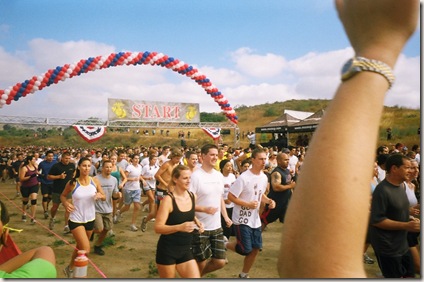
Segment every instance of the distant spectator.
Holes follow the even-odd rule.
[[[387,128],[386,130],[387,136],[387,140],[391,140],[392,138],[392,132],[391,128]]]

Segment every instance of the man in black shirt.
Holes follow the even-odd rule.
[[[51,210],[51,216],[49,226],[51,231],[54,227],[55,217],[58,208],[61,202],[60,200],[60,196],[69,180],[70,180],[74,177],[75,169],[75,164],[70,162],[71,156],[69,152],[63,152],[60,161],[52,166],[47,177],[49,180],[53,180],[52,199],[53,204]],[[64,232],[65,234],[70,232],[68,225],[69,212],[65,211],[65,223]],[[68,195],[68,199],[70,199],[72,195]]]
[[[385,278],[403,278],[415,276],[413,262],[409,249],[407,241],[407,232],[420,232],[420,221],[409,216],[409,202],[405,190],[405,186],[404,182],[411,172],[411,164],[409,158],[400,154],[393,154],[386,160],[386,178],[378,184],[372,195],[370,237],[372,246],[375,252],[379,266]]]
[[[278,166],[271,172],[270,190],[267,196],[271,199],[274,200],[276,205],[274,209],[270,209],[268,204],[266,205],[264,210],[260,217],[262,224],[262,232],[268,224],[278,220],[283,223],[288,205],[291,198],[292,192],[296,184],[288,167],[290,158],[288,154],[284,153],[279,153],[277,156],[277,160]]]

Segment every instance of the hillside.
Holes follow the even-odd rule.
[[[181,142],[178,138],[178,130],[191,131],[191,138],[185,139],[187,146],[192,146],[201,145],[207,142],[212,142],[212,139],[208,136],[199,128],[186,129],[170,129],[169,137],[159,135],[160,129],[156,129],[156,136],[149,135],[135,134],[134,131],[138,128],[131,128],[131,132],[113,132],[109,131],[99,140],[93,143],[88,143],[81,138],[73,129],[67,129],[60,135],[58,131],[52,130],[47,131],[38,128],[38,132],[34,130],[28,131],[24,134],[18,131],[14,132],[8,132],[0,131],[0,145],[5,146],[42,145],[68,147],[93,147],[98,148],[118,146],[147,146],[152,145],[161,146],[166,144],[176,146],[180,146]],[[290,101],[270,103],[252,106],[240,106],[235,109],[238,116],[240,133],[250,131],[254,131],[256,127],[266,124],[282,115],[285,109],[290,110],[313,112],[324,109],[328,106],[329,100],[288,100]],[[420,110],[395,107],[385,107],[380,127],[379,144],[394,144],[398,142],[404,142],[409,148],[414,144],[420,144],[420,137],[417,133],[417,130],[420,126]],[[231,134],[222,136],[224,142],[234,146],[234,131],[231,129]],[[386,130],[389,126],[392,130],[393,137],[390,143],[386,139]],[[245,138],[240,140],[239,146],[244,147],[248,146],[248,140]],[[294,144],[296,136],[292,134],[290,142]],[[38,138],[34,138],[34,133],[37,133]],[[141,133],[144,128],[140,128]],[[41,130],[44,134],[39,134]],[[256,140],[260,140],[259,135]],[[38,137],[43,135],[47,137]]]

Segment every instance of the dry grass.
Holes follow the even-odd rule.
[[[132,147],[141,145],[146,146],[154,145],[159,146],[167,145],[176,146],[180,146],[181,142],[178,138],[178,132],[180,129],[170,129],[169,137],[164,136],[160,136],[160,129],[156,129],[156,136],[138,134],[133,133],[134,127],[131,132],[120,133],[116,132],[108,132],[99,140],[93,143],[89,144],[85,141],[73,130],[65,137],[57,135],[42,139],[38,138],[17,136],[15,137],[0,137],[0,143],[4,146],[42,145],[68,147],[93,147],[98,148],[120,146],[127,146]],[[408,109],[397,107],[385,107],[380,125],[378,145],[384,144],[389,145],[399,142],[403,143],[409,148],[416,144],[420,144],[420,137],[417,133],[417,130],[420,125],[420,110]],[[256,127],[264,125],[277,118],[282,115],[285,109],[290,110],[314,112],[327,107],[329,100],[290,100],[288,101],[263,104],[249,107],[243,106],[236,109],[239,121],[238,125],[240,133],[250,131],[254,131]],[[186,140],[187,146],[191,147],[200,146],[203,144],[213,142],[211,138],[204,133],[201,128],[182,129],[186,132],[191,130],[191,138]],[[231,135],[223,135],[223,141],[235,147],[234,130],[231,130]],[[386,130],[388,127],[392,128],[393,137],[389,143],[386,139]],[[248,139],[241,139],[237,146],[245,148],[249,145]],[[290,143],[294,144],[297,137],[296,134],[290,134]],[[265,140],[269,140],[270,136],[264,136]],[[257,136],[259,143],[261,137]],[[144,130],[140,127],[140,131]]]

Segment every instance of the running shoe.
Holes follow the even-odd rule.
[[[63,234],[67,234],[70,233],[70,229],[68,225],[67,225],[64,227]]]
[[[153,218],[149,221],[151,222],[155,222],[155,218]]]
[[[144,204],[142,211],[145,212],[149,212],[149,207],[147,203],[145,206]]]
[[[121,215],[120,210],[117,210],[113,218],[113,222],[114,224],[118,223],[121,219]]]
[[[94,252],[99,255],[102,256],[105,254],[104,250],[100,247],[102,246],[94,246]]]
[[[147,230],[147,218],[145,215],[142,220],[141,227],[141,231],[144,232]]]
[[[130,230],[133,231],[137,231],[138,229],[133,223],[130,227]]]
[[[247,274],[243,276],[240,274],[239,274],[238,278],[246,279],[247,278],[251,278],[247,275],[249,274]]]
[[[47,219],[48,219],[49,215],[48,211],[45,211],[44,214],[44,218]]]
[[[27,221],[27,218],[25,214],[23,214],[22,217],[22,221],[25,222]]]
[[[108,231],[107,236],[110,237],[114,237],[115,235],[114,231],[112,229]]]
[[[73,270],[70,269],[69,265],[64,269],[64,273],[67,278],[73,278]]]
[[[55,222],[55,218],[50,218],[49,225],[49,229],[52,230],[54,229]]]
[[[32,218],[31,220],[31,224],[34,225],[36,223],[36,219]]]

